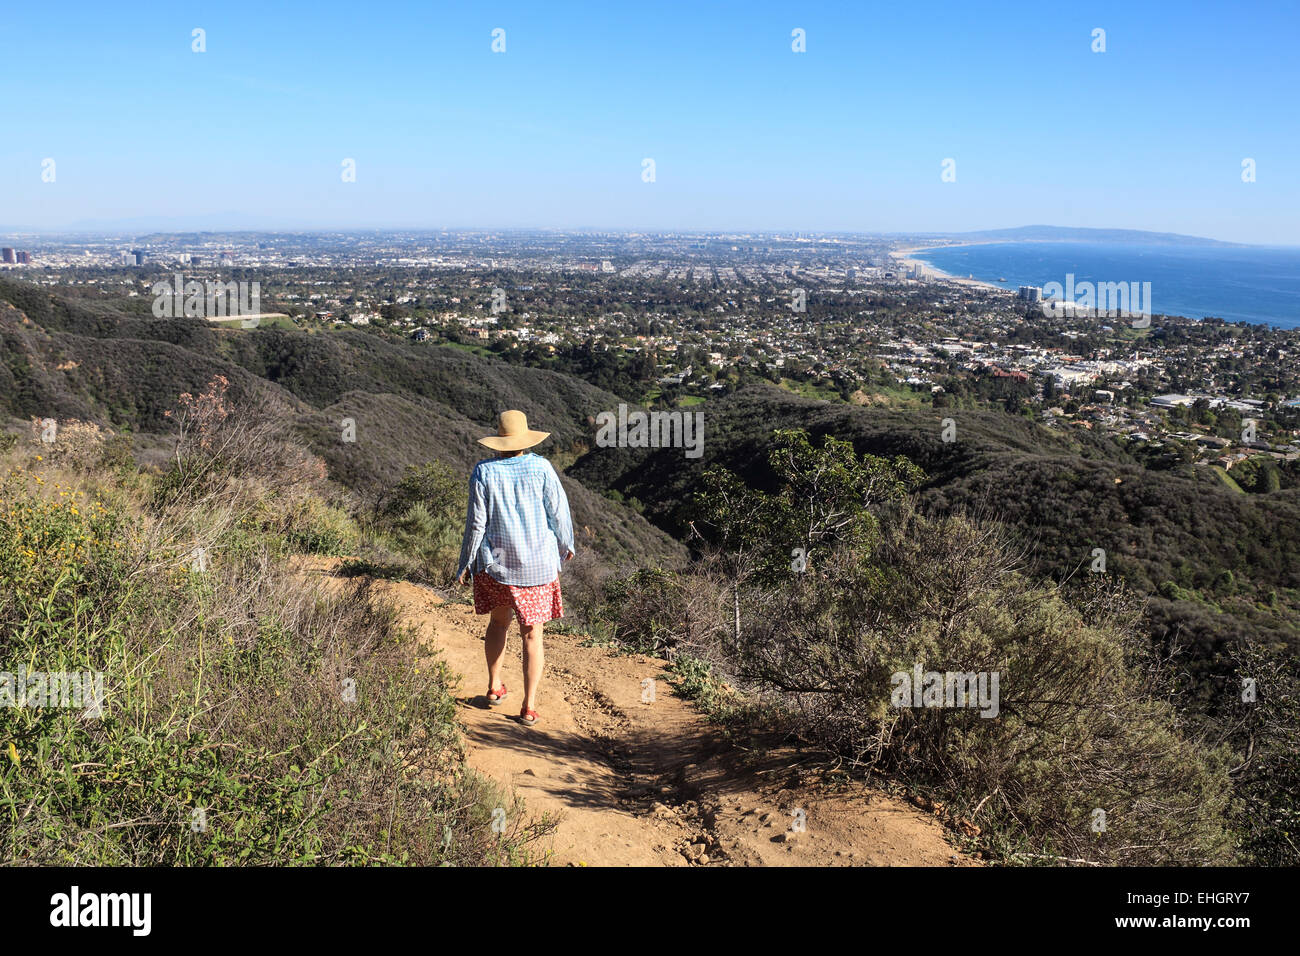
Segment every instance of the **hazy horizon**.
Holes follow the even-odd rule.
[[[10,227],[0,223],[0,236],[81,236],[99,238],[119,235],[143,238],[153,235],[227,235],[231,234],[324,236],[338,234],[400,233],[567,234],[596,234],[634,236],[648,235],[693,235],[710,236],[743,235],[778,237],[854,237],[900,240],[946,239],[996,243],[1000,242],[1109,241],[1101,239],[988,237],[989,233],[1037,228],[1124,233],[1173,238],[1214,245],[1268,248],[1300,248],[1300,243],[1242,243],[1213,237],[1124,228],[1067,226],[1040,224],[985,228],[959,232],[938,230],[908,231],[790,229],[680,228],[603,227],[595,226],[553,227],[548,226],[440,225],[416,226],[405,225],[296,227],[292,226],[247,226],[209,227],[169,226],[160,222],[139,225],[125,222],[61,228]]]

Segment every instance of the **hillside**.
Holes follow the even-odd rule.
[[[5,437],[7,534],[0,609],[12,622],[53,614],[40,634],[10,627],[13,655],[75,652],[79,668],[95,663],[103,642],[81,637],[91,607],[112,625],[116,652],[141,659],[165,645],[173,679],[184,680],[194,647],[234,629],[217,671],[200,671],[184,733],[163,725],[159,765],[211,760],[205,749],[174,751],[243,667],[280,693],[280,675],[316,667],[339,641],[352,663],[311,676],[312,715],[322,730],[288,751],[295,725],[278,717],[265,753],[302,752],[314,767],[347,717],[330,683],[354,670],[388,690],[366,707],[403,712],[403,683],[426,683],[439,735],[427,767],[454,767],[451,690],[482,660],[478,632],[467,607],[437,607],[429,587],[450,582],[464,511],[464,477],[497,408],[515,404],[552,432],[584,549],[566,577],[566,620],[553,630],[545,759],[529,764],[509,729],[461,696],[473,767],[575,821],[558,830],[543,816],[516,832],[518,860],[552,831],[558,860],[614,862],[835,862],[859,840],[900,848],[910,862],[944,862],[945,846],[930,826],[894,835],[862,817],[862,804],[898,817],[863,785],[875,774],[912,793],[996,860],[1141,864],[1288,859],[1295,780],[1290,659],[1261,653],[1295,641],[1298,508],[1294,493],[1247,494],[1195,469],[1148,471],[1110,441],[1085,431],[1052,431],[1007,413],[829,404],[761,385],[698,405],[706,432],[700,459],[676,449],[592,448],[589,417],[620,399],[573,377],[345,329],[330,333],[206,328],[11,285],[0,308],[0,408],[22,440]],[[366,811],[347,802],[350,775],[369,785],[365,747],[390,747],[386,773],[407,777],[423,725],[404,717],[399,740],[361,739],[330,785],[339,802],[326,828],[292,851],[310,860],[392,859]],[[10,785],[29,795],[48,791],[59,766],[39,749],[54,730],[33,720],[11,729]],[[727,740],[756,757],[789,753],[816,775],[838,767],[834,794],[793,777],[776,790],[729,761]],[[263,758],[259,710],[240,703],[235,773],[211,794],[239,821],[251,810],[232,795]],[[99,844],[95,859],[228,861],[232,844],[180,848],[150,839]],[[925,668],[979,682],[978,699],[907,703],[889,689]],[[284,760],[252,822],[268,836],[257,860],[275,860],[276,803],[315,783]],[[97,772],[66,782],[70,824],[82,833],[103,812]],[[402,859],[438,859],[442,824],[413,805]],[[806,845],[765,825],[809,806],[841,820]],[[119,744],[135,756],[144,736],[111,737],[92,725],[76,737],[87,761]],[[684,702],[639,710],[644,677],[673,683]],[[455,772],[426,780],[448,804],[482,814],[488,797],[461,804]],[[28,418],[56,417],[65,425],[55,443],[31,435]],[[1231,692],[1243,674],[1262,675],[1258,709]],[[1098,806],[1114,813],[1112,835],[1100,841],[1085,821]],[[322,605],[303,589],[305,568],[331,599]],[[202,732],[221,742],[224,717],[213,712]],[[490,859],[498,850],[472,842],[457,853]],[[160,790],[158,818],[185,809]],[[1108,556],[1105,576],[1087,573],[1097,548]],[[1164,652],[1175,642],[1188,653],[1168,669]],[[419,656],[420,632],[446,657]],[[41,817],[52,827],[64,811],[49,804]]]
[[[405,466],[437,459],[465,473],[482,454],[475,441],[502,407],[519,407],[554,436],[547,452],[561,464],[577,458],[564,477],[582,538],[607,557],[637,563],[681,560],[693,484],[708,467],[721,464],[761,485],[772,478],[764,462],[772,429],[796,426],[849,439],[860,453],[907,456],[926,472],[921,499],[934,513],[965,509],[1000,518],[1019,532],[1032,569],[1061,581],[1088,571],[1096,547],[1105,550],[1108,570],[1146,594],[1156,638],[1186,643],[1201,663],[1212,660],[1225,642],[1239,637],[1300,648],[1300,494],[1293,490],[1251,495],[1236,493],[1208,470],[1157,471],[1145,469],[1113,442],[1080,430],[1063,434],[999,412],[954,411],[958,441],[943,443],[937,412],[900,408],[862,408],[809,400],[763,385],[705,403],[706,438],[703,459],[687,459],[675,450],[591,449],[590,417],[622,400],[573,376],[498,362],[459,349],[388,341],[349,328],[325,335],[278,330],[222,331],[195,319],[158,319],[14,282],[0,281],[0,412],[16,417],[78,418],[134,432],[145,457],[175,395],[199,390],[218,373],[230,379],[232,398],[249,401],[284,421],[328,464],[330,476],[367,501],[398,480]],[[605,493],[639,501],[649,521]],[[344,420],[355,421],[355,442],[342,441]]]
[[[907,456],[927,473],[919,497],[932,514],[963,510],[1002,520],[1015,530],[1032,571],[1060,580],[1088,574],[1095,548],[1105,549],[1108,571],[1147,595],[1154,635],[1160,640],[1187,643],[1198,666],[1207,666],[1231,639],[1243,638],[1300,649],[1300,494],[1294,490],[1252,495],[1237,494],[1208,470],[1154,471],[1142,468],[1117,446],[1088,432],[1053,432],[1024,419],[995,412],[856,407],[801,398],[774,387],[757,386],[706,405],[707,436],[702,459],[689,460],[672,448],[631,452],[594,449],[569,469],[572,475],[593,486],[610,487],[645,503],[647,517],[674,535],[685,535],[693,487],[704,470],[719,464],[770,490],[774,479],[766,461],[773,429],[794,427],[851,441],[858,453]],[[941,442],[941,415],[955,418],[957,441]]]
[[[286,423],[328,464],[330,477],[368,501],[400,477],[405,467],[435,459],[465,474],[486,454],[474,439],[495,429],[495,414],[506,407],[522,409],[534,425],[554,435],[543,451],[560,463],[585,450],[587,418],[618,404],[619,398],[566,375],[508,365],[452,348],[389,342],[349,329],[326,335],[276,330],[222,330],[195,319],[158,319],[128,314],[28,285],[0,280],[0,416],[83,420],[137,434],[137,449],[146,452],[169,427],[164,414],[181,392],[199,393],[215,375],[227,377],[233,401],[253,404]],[[580,541],[614,561],[679,560],[684,550],[630,509],[565,478]],[[354,441],[344,441],[344,418],[354,421]]]

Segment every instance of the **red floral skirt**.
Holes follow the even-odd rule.
[[[485,572],[479,572],[473,576],[473,595],[476,615],[488,614],[497,607],[507,606],[513,609],[520,624],[528,625],[546,622],[563,616],[562,598],[558,577],[549,583],[537,586],[514,586],[501,583]]]

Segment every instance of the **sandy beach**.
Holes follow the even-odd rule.
[[[967,277],[956,276],[919,259],[911,257],[915,253],[921,253],[936,249],[981,244],[977,242],[953,242],[922,246],[910,246],[890,251],[889,256],[904,267],[920,266],[933,278],[974,287],[1013,294],[1011,291],[992,283]]]

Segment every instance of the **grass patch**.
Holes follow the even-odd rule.
[[[1237,493],[1242,494],[1246,493],[1240,486],[1222,466],[1216,465],[1210,465],[1209,468],[1223,483],[1227,487]]]
[[[213,449],[245,447],[210,420],[205,443],[180,447],[178,475],[66,468],[13,451],[0,462],[0,657],[8,673],[1,675],[0,762],[0,863],[36,865],[513,865],[545,862],[536,842],[554,823],[531,820],[496,784],[468,770],[455,718],[454,675],[426,652],[364,581],[330,597],[288,572],[285,556],[301,550],[334,551],[348,547],[357,530],[343,511],[323,498],[328,486],[303,480],[294,457],[270,460],[260,475],[226,461]],[[505,832],[492,826],[505,809]]]

